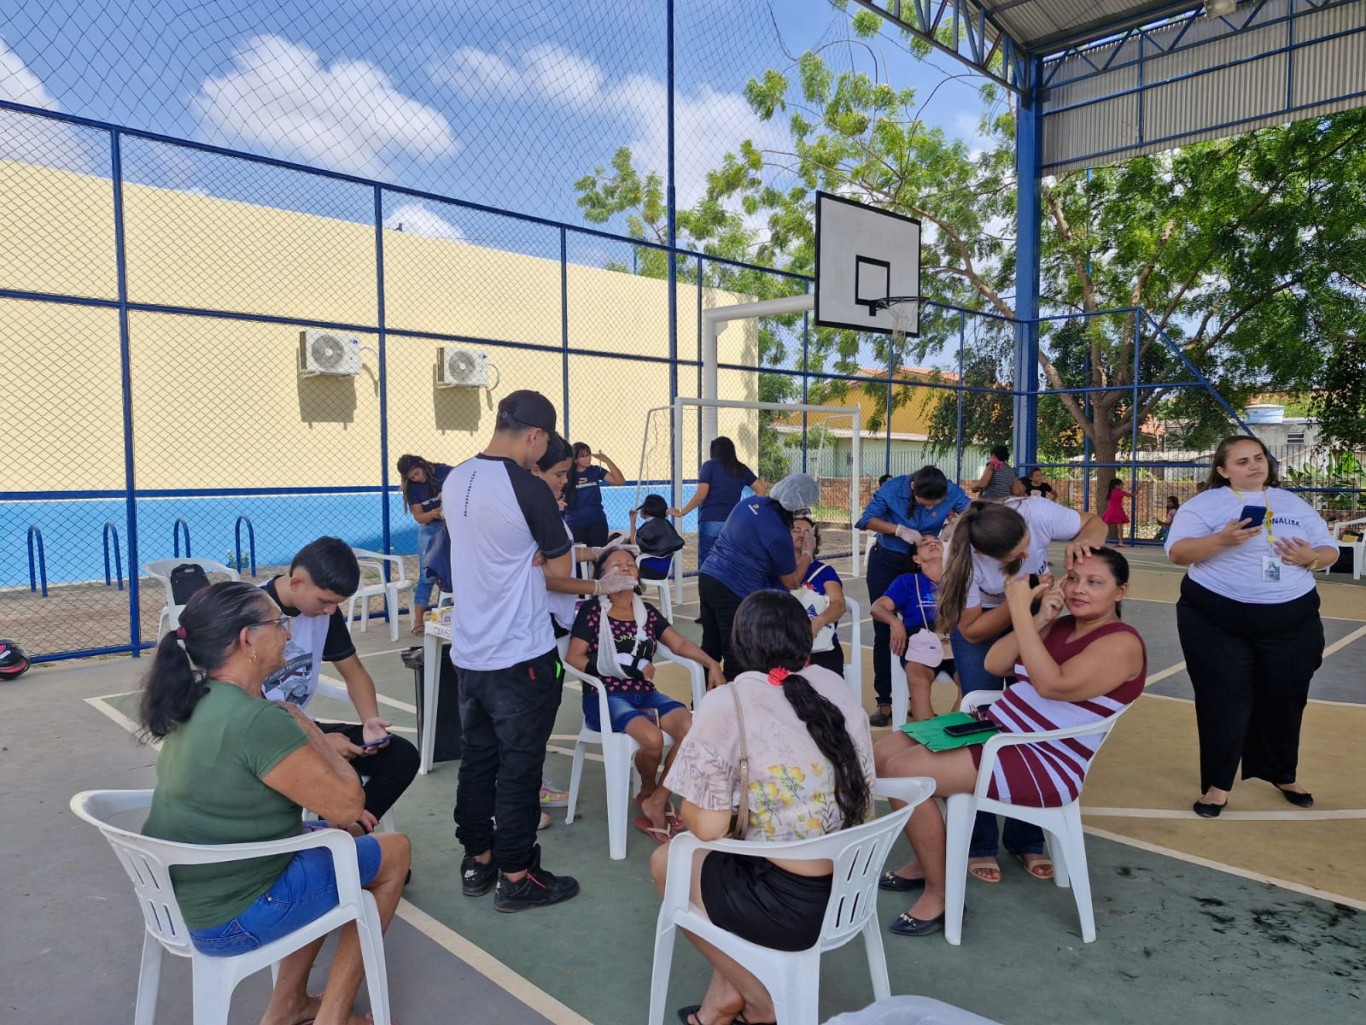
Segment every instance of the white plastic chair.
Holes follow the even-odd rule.
[[[1342,546],[1341,538],[1344,528],[1351,527],[1356,527],[1355,532],[1361,539],[1354,542],[1347,542],[1353,553],[1353,580],[1361,579],[1363,569],[1363,565],[1366,561],[1366,519],[1355,519],[1336,523],[1332,526],[1332,536]]]
[[[325,679],[320,678],[314,693],[315,697],[324,697],[352,705],[348,690]],[[376,831],[396,832],[396,822],[392,806],[380,819],[376,827]],[[368,782],[369,777],[361,774],[360,778],[363,786]]]
[[[185,606],[175,604],[170,578],[171,572],[177,567],[187,564],[199,565],[207,574],[221,574],[235,581],[241,580],[240,573],[216,561],[187,557],[155,560],[146,563],[143,568],[144,574],[160,582],[163,587],[165,595],[165,603],[160,612],[157,634],[158,639],[167,632],[179,628],[179,617]]]
[[[1127,707],[1100,721],[1072,728],[1021,734],[995,734],[983,746],[975,792],[950,796],[946,802],[947,852],[945,937],[950,944],[960,945],[970,841],[975,817],[979,811],[1037,824],[1045,833],[1048,852],[1054,866],[1054,880],[1059,887],[1072,887],[1079,915],[1083,942],[1094,942],[1096,934],[1080,811],[1080,798],[1060,807],[1038,808],[1013,804],[986,796],[999,751],[1002,747],[1087,736],[1099,736],[1097,751]],[[975,691],[965,695],[959,707],[968,711],[996,701],[1003,692]]]
[[[595,676],[578,671],[565,662],[564,669],[567,676],[596,691],[601,731],[590,730],[585,723],[581,728],[575,744],[565,822],[572,825],[575,816],[585,756],[589,744],[602,747],[606,787],[609,846],[609,857],[615,861],[626,857],[627,827],[630,813],[632,784],[635,774],[634,758],[639,748],[638,743],[627,734],[612,731],[605,687]],[[701,664],[677,655],[662,645],[657,650],[663,657],[688,669],[690,675],[693,705],[699,704],[706,692],[706,676]],[[671,741],[665,734],[666,745]]]
[[[214,846],[179,843],[150,838],[109,823],[113,816],[150,807],[152,790],[98,790],[79,793],[70,800],[71,811],[100,830],[114,850],[134,886],[145,924],[134,1025],[153,1025],[163,952],[190,959],[193,972],[193,1025],[226,1025],[234,989],[243,978],[269,966],[275,976],[280,959],[348,922],[356,922],[371,1008],[377,1021],[390,1021],[386,969],[380,918],[373,896],[360,887],[354,840],[342,830],[317,830],[279,841]],[[169,870],[174,865],[217,864],[325,846],[333,857],[339,900],[338,906],[294,932],[259,949],[230,957],[208,957],[194,948],[173,891]]]
[[[862,633],[862,613],[859,603],[845,593],[846,613],[851,620],[850,659],[845,668],[845,678],[857,702],[862,706],[863,698],[863,681],[862,664],[863,656]]]
[[[672,622],[671,578],[674,556],[668,556],[669,566],[663,579],[639,579],[639,583],[642,588],[648,587],[656,589],[658,597],[658,607],[665,620]],[[644,561],[663,558],[659,556],[652,556],[641,553],[635,559],[638,571]]]
[[[398,641],[400,612],[399,596],[402,591],[413,591],[414,582],[407,578],[403,557],[354,548],[351,550],[360,564],[363,582],[367,573],[374,573],[377,578],[376,582],[363,584],[349,599],[347,610],[347,623],[349,629],[354,618],[356,605],[360,602],[362,613],[360,622],[361,632],[368,632],[369,616],[369,599],[373,597],[384,597],[386,604],[386,619],[388,623],[391,641]],[[385,579],[386,564],[396,568],[397,579]],[[413,611],[413,626],[417,622]]]
[[[891,699],[892,707],[891,729],[899,729],[908,721],[909,687],[904,668],[900,661],[900,656],[889,650],[889,667],[891,686]],[[935,681],[942,679],[953,685],[953,678],[947,673],[941,670],[936,673]],[[973,692],[983,694],[998,692]]]
[[[863,935],[875,1000],[888,999],[890,986],[877,912],[877,883],[888,854],[915,806],[933,794],[934,780],[922,778],[876,780],[874,793],[907,802],[905,806],[873,821],[810,840],[774,843],[727,840],[702,841],[690,833],[682,833],[670,843],[665,891],[657,921],[648,1025],[663,1025],[676,930],[683,929],[721,949],[758,977],[772,996],[778,1025],[817,1025],[821,955]],[[714,925],[689,899],[693,857],[696,850],[716,850],[757,857],[834,861],[833,886],[819,940],[807,950],[795,952],[776,951],[747,941]]]

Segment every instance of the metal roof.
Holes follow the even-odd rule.
[[[1011,37],[1020,48],[1034,55],[1043,57],[1139,26],[1151,26],[1166,19],[1204,8],[1203,0],[967,0],[971,5],[980,9],[989,21]]]

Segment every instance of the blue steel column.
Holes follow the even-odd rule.
[[[392,554],[392,544],[389,499],[389,472],[387,398],[387,374],[385,280],[383,246],[383,191],[377,184],[373,189],[377,282],[377,313],[379,380],[379,411],[380,427],[382,552]],[[384,564],[385,579],[389,580],[389,563]],[[397,610],[389,610],[391,614],[397,616]]]
[[[570,373],[569,362],[569,328],[568,305],[567,254],[567,230],[561,226],[560,231],[560,284],[561,318],[562,374],[562,407],[561,414],[563,435],[566,439],[570,437],[569,406]]]
[[[677,248],[675,98],[675,0],[666,2],[666,46],[667,52],[666,97],[667,193],[668,297],[669,397],[671,406],[678,395],[678,323],[677,294],[678,285]],[[682,468],[673,464],[675,446],[671,444],[671,478],[677,480]],[[699,297],[701,288],[701,263],[699,259]]]
[[[129,621],[131,654],[135,658],[140,656],[141,645],[140,630],[139,575],[134,568],[139,566],[133,419],[131,377],[131,362],[123,196],[121,133],[115,128],[111,133],[111,168],[114,222],[123,419],[126,509],[128,532],[129,596],[130,608]]]
[[[1040,185],[1043,149],[1042,88],[1042,60],[1034,57],[1030,62],[1030,80],[1018,106],[1016,128],[1017,220],[1016,316],[1014,366],[1014,454],[1017,466],[1031,465],[1037,461],[1038,378],[1041,247],[1041,198]]]

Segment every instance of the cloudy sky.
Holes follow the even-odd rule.
[[[639,168],[665,171],[666,55],[664,5],[660,0],[565,0],[557,4],[463,0],[219,0],[211,5],[194,0],[0,0],[0,99],[295,161],[520,212],[581,224],[572,183],[630,145]],[[707,171],[746,137],[765,147],[782,141],[782,127],[758,121],[742,98],[744,83],[771,67],[789,71],[800,52],[818,45],[834,68],[858,66],[929,97],[924,116],[950,133],[972,141],[979,112],[975,81],[947,56],[916,63],[891,34],[871,44],[848,43],[848,15],[824,0],[679,0],[676,31],[677,177],[681,204],[699,196]],[[363,191],[297,181],[171,146],[130,146],[125,162],[131,179],[248,200],[271,191],[272,203],[359,219],[369,217]],[[99,172],[108,165],[99,136],[0,112],[0,155]],[[394,199],[385,209],[385,221],[446,238],[476,237],[486,229],[475,214],[436,203]]]

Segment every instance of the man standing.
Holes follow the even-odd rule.
[[[307,544],[294,558],[287,574],[274,577],[261,586],[290,618],[290,636],[285,649],[285,665],[266,679],[263,689],[264,698],[293,704],[305,711],[317,688],[322,661],[332,662],[341,676],[361,723],[318,723],[326,741],[362,775],[366,798],[363,816],[356,824],[338,823],[356,832],[369,832],[409,786],[418,771],[419,755],[412,743],[388,732],[392,724],[379,716],[374,681],[360,661],[340,607],[359,587],[360,567],[350,547],[338,537],[323,537]]]
[[[547,603],[546,577],[570,577],[572,545],[551,489],[528,471],[544,453],[557,421],[553,404],[537,392],[518,389],[498,404],[493,437],[485,451],[453,468],[442,487],[442,502],[451,539],[451,578],[457,593],[451,620],[451,658],[459,674],[462,750],[455,809],[456,834],[465,851],[461,866],[462,893],[478,897],[495,886],[495,910],[511,912],[551,905],[577,895],[578,881],[543,869],[535,839],[540,813],[539,793],[546,750],[562,694],[562,675]]]

